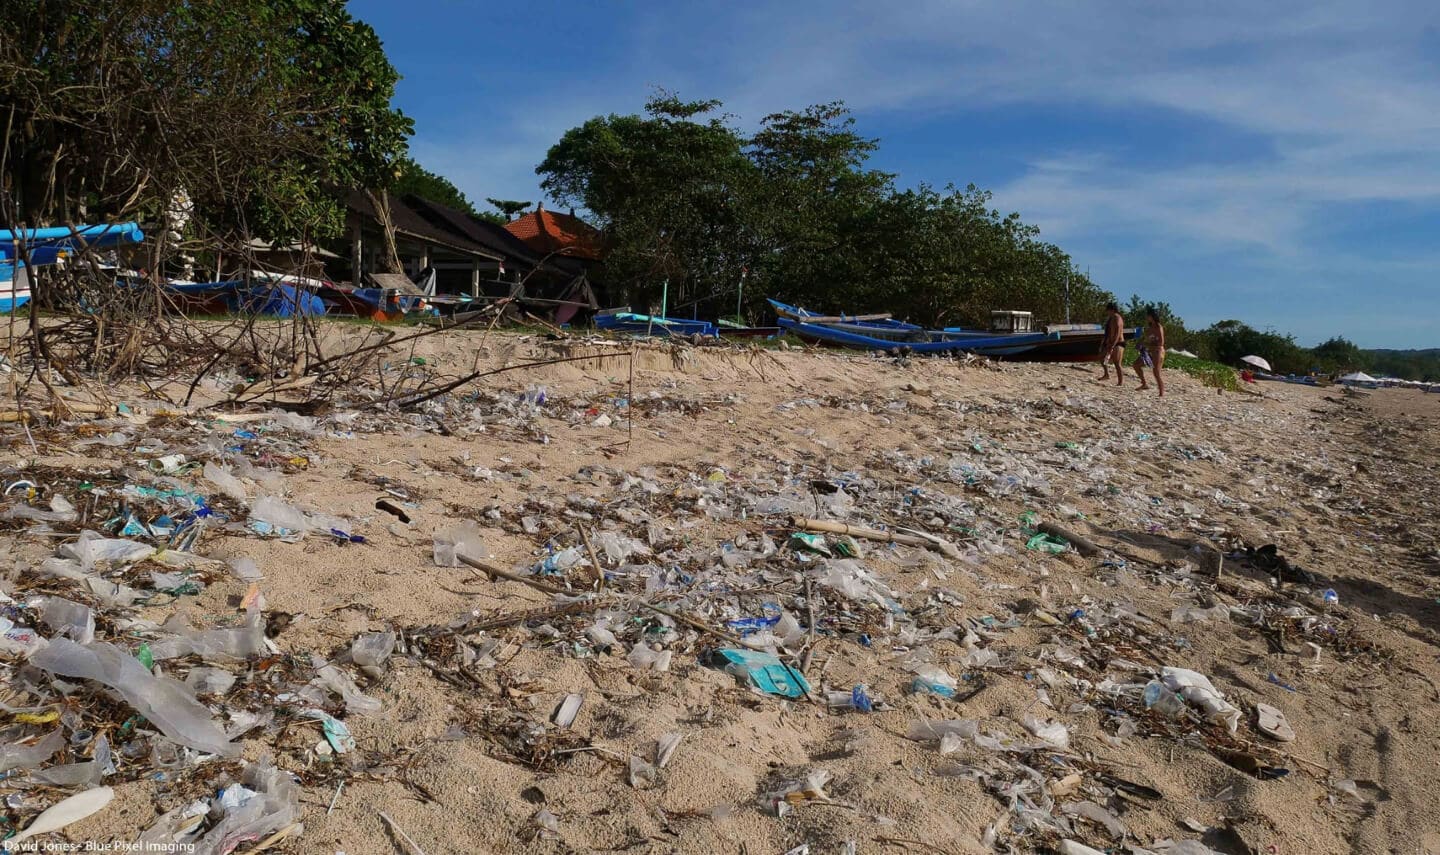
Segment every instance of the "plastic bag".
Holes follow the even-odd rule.
[[[1241,716],[1241,711],[1226,701],[1223,696],[1203,674],[1186,669],[1164,666],[1162,670],[1162,679],[1166,686],[1177,693],[1188,702],[1197,706],[1208,720],[1223,723],[1231,734],[1236,733]]]
[[[43,596],[37,598],[35,604],[40,613],[42,621],[53,630],[66,636],[80,644],[88,644],[94,640],[95,622],[94,613],[89,607],[59,597]]]
[[[128,564],[147,558],[156,551],[153,547],[130,540],[107,538],[96,532],[88,530],[82,532],[76,542],[62,545],[57,551],[58,556],[77,559],[85,572],[91,570],[97,562],[106,561],[117,564]]]
[[[243,788],[226,788],[211,810],[212,815],[221,813],[219,822],[197,841],[193,850],[194,855],[224,855],[233,851],[243,842],[259,840],[294,824],[299,818],[299,787],[287,773],[278,770],[267,759],[246,768],[242,774]],[[233,790],[230,798],[224,797]]]
[[[353,715],[365,715],[380,711],[384,707],[380,700],[364,695],[355,683],[338,668],[333,665],[327,665],[320,668],[314,682],[320,686],[333,692],[341,697],[346,706],[347,713]]]
[[[15,744],[0,746],[0,772],[5,772],[12,769],[37,767],[65,747],[66,743],[62,730],[57,729],[31,745]]]
[[[237,627],[232,627],[184,632],[177,636],[156,641],[150,645],[153,658],[158,661],[195,654],[207,662],[231,662],[265,654],[267,650],[265,643],[263,618],[258,608],[252,606],[248,611],[244,623]]]
[[[251,509],[250,520],[270,526],[297,532],[311,531],[325,533],[335,530],[348,530],[350,525],[346,520],[327,514],[306,512],[299,508],[273,496],[262,496],[256,500]]]
[[[1046,721],[1027,713],[1022,719],[1023,726],[1031,733],[1047,744],[1062,751],[1068,749],[1070,736],[1067,728],[1061,723],[1053,721]]]
[[[233,573],[241,582],[257,582],[263,579],[263,574],[254,560],[246,557],[239,557],[231,560],[230,565]]]
[[[460,567],[460,563],[456,557],[457,553],[476,559],[491,558],[491,552],[484,544],[481,530],[474,522],[466,521],[434,534],[433,557],[435,565],[443,567]]]
[[[203,477],[220,489],[223,494],[244,505],[248,500],[247,492],[243,482],[228,470],[208,461],[203,468]]]
[[[946,698],[950,698],[954,696],[958,687],[958,680],[939,667],[933,666],[923,666],[914,670],[916,675],[911,686],[911,692],[933,694]]]
[[[30,663],[44,670],[66,677],[94,680],[113,690],[171,740],[207,753],[234,756],[239,754],[240,746],[230,743],[211,718],[209,710],[198,702],[184,685],[170,678],[154,676],[133,656],[108,643],[94,643],[83,646],[59,637],[51,641],[50,645],[32,655]]]
[[[349,651],[350,660],[358,666],[365,667],[380,667],[394,651],[396,639],[395,632],[365,633],[357,636]]]

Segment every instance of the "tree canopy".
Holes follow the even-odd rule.
[[[880,143],[857,133],[853,116],[840,101],[766,115],[752,135],[743,134],[715,100],[687,101],[663,91],[646,104],[645,114],[598,116],[564,133],[537,169],[544,190],[557,202],[584,207],[595,217],[610,247],[606,277],[624,286],[630,302],[652,306],[662,287],[668,286],[672,307],[733,295],[744,273],[750,291],[830,311],[892,310],[926,323],[986,323],[991,308],[1031,309],[1053,320],[1064,320],[1067,282],[1076,315],[1096,317],[1109,296],[1078,271],[1060,248],[1040,240],[1037,228],[990,208],[990,194],[977,188],[897,188],[893,175],[868,167]]]
[[[412,125],[391,103],[397,76],[372,28],[348,15],[343,0],[237,0],[221,3],[192,0],[137,0],[108,4],[79,4],[55,0],[8,0],[0,8],[0,101],[15,111],[3,179],[15,205],[6,218],[30,224],[157,214],[180,192],[194,203],[196,216],[217,230],[284,238],[335,234],[342,222],[336,188],[385,187],[394,182]]]

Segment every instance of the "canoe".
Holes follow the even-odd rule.
[[[777,321],[781,327],[803,339],[820,343],[857,349],[891,352],[937,353],[962,351],[995,356],[1009,356],[1021,353],[1047,341],[1058,341],[1058,335],[1046,333],[1029,333],[1010,336],[992,336],[978,337],[966,335],[953,336],[940,331],[922,331],[904,340],[865,334],[851,330],[837,329],[830,325],[806,323],[781,316]]]

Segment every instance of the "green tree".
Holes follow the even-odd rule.
[[[412,194],[433,202],[473,215],[479,214],[465,195],[449,180],[426,169],[409,157],[405,157],[399,164],[399,175],[391,189],[396,195]]]
[[[509,222],[529,209],[533,203],[529,201],[507,200],[487,197],[486,201],[498,211],[504,222]]]
[[[1358,346],[1342,337],[1334,337],[1311,349],[1312,363],[1323,371],[1330,373],[1347,373],[1355,371],[1365,370],[1371,367],[1371,359]]]
[[[537,168],[543,190],[559,202],[585,208],[594,215],[611,248],[606,258],[606,273],[632,304],[647,306],[657,303],[666,283],[672,306],[733,289],[749,258],[745,211],[757,180],[753,164],[744,155],[742,138],[717,111],[719,101],[683,101],[663,91],[646,103],[646,115],[596,117],[565,133]]]
[[[217,230],[279,238],[335,234],[343,221],[334,188],[383,187],[394,181],[412,122],[389,105],[398,78],[372,28],[350,17],[342,0],[133,0],[111,4],[80,4],[59,0],[10,0],[0,6],[0,102],[13,108],[3,170],[15,203],[7,218],[35,225],[58,221],[160,215],[179,190],[195,201],[196,219]]]

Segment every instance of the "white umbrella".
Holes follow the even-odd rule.
[[[1270,364],[1264,359],[1258,356],[1252,355],[1243,356],[1240,361],[1247,363],[1266,371],[1272,371]]]

